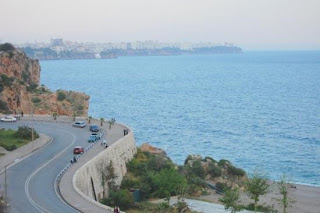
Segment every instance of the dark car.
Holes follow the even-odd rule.
[[[84,152],[84,148],[81,146],[76,146],[73,151],[74,154],[80,154]]]
[[[96,125],[94,124],[89,126],[91,127],[89,128],[91,132],[99,132],[100,130],[100,128]]]

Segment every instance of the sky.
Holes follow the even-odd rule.
[[[212,42],[219,43],[230,42],[247,50],[295,50],[320,49],[320,0],[0,0],[1,21],[0,42],[22,43],[27,42],[49,42],[51,38],[61,38],[65,40],[83,42],[111,42],[153,40],[178,42]]]

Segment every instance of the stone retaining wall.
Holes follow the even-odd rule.
[[[73,185],[76,191],[81,195],[91,202],[95,202],[95,198],[98,201],[105,196],[108,196],[108,187],[106,183],[104,187],[102,184],[102,180],[101,171],[99,171],[99,165],[108,165],[111,160],[117,177],[115,181],[119,186],[123,178],[127,171],[126,163],[133,158],[135,153],[137,152],[137,148],[135,142],[134,135],[132,130],[125,126],[123,128],[129,129],[129,133],[125,136],[121,138],[96,156],[96,157],[89,161],[83,166],[74,174],[73,181]]]

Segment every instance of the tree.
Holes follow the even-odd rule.
[[[241,208],[238,204],[238,199],[239,201],[240,195],[238,189],[228,189],[224,194],[223,198],[219,199],[224,205],[226,210],[230,210],[232,212],[230,213],[234,213],[241,210]]]
[[[53,112],[53,116],[54,120],[56,120],[58,115],[58,113],[57,112]]]
[[[288,197],[289,189],[290,184],[289,183],[288,179],[284,173],[277,183],[277,187],[282,197],[279,199],[278,200],[279,204],[281,205],[283,209],[283,213],[287,213],[287,208],[291,205],[289,204],[296,202]]]
[[[176,169],[172,168],[168,169],[163,169],[158,173],[154,174],[152,177],[152,181],[155,187],[155,194],[160,198],[172,196],[177,194],[177,190],[182,188],[186,186],[187,182],[185,178],[178,173]]]
[[[101,183],[104,189],[106,184],[107,184],[109,192],[113,191],[116,189],[116,185],[115,181],[118,176],[116,175],[115,170],[113,166],[113,162],[111,161],[108,163],[102,160],[101,160],[96,163],[96,165],[97,169],[101,176]]]
[[[74,111],[73,116],[73,121],[75,121],[76,117],[76,113]]]
[[[254,204],[255,212],[257,212],[257,205],[260,196],[265,194],[267,193],[269,188],[268,179],[265,173],[260,172],[258,171],[254,171],[252,175],[248,179],[245,184],[246,190],[249,196],[253,201],[254,199]]]
[[[104,118],[100,118],[101,126],[103,126]]]

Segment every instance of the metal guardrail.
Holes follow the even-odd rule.
[[[60,197],[62,201],[72,208],[78,211],[79,212],[83,212],[81,211],[75,207],[69,204],[61,194],[59,186],[59,184],[63,176],[74,163],[76,163],[77,162],[72,163],[70,162],[62,169],[56,177],[55,180],[55,184],[56,192],[60,194],[58,196]],[[96,144],[101,140],[103,140],[103,138],[102,138],[105,134],[102,130],[101,138],[93,143],[92,143],[88,146],[86,148],[83,153],[80,154],[74,157],[78,161],[79,157],[80,158],[87,152]]]
[[[106,133],[102,132],[101,137],[100,139],[92,143],[88,146],[85,148],[84,152],[74,157],[78,161],[79,157],[80,158],[88,151],[96,144],[99,143],[97,142],[104,139],[102,138],[105,134]],[[77,162],[71,163],[71,162],[67,164],[60,172],[57,176],[56,181],[60,181],[62,177],[71,166],[75,163]]]

